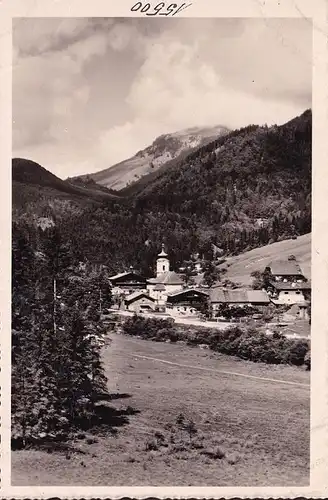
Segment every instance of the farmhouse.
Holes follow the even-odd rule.
[[[149,296],[147,292],[140,291],[136,291],[126,297],[124,301],[126,309],[129,311],[132,311],[136,313],[145,312],[151,312],[155,310],[155,299]]]
[[[267,289],[269,295],[272,302],[277,305],[288,304],[303,304],[309,300],[311,296],[311,283],[307,282],[278,282],[272,281]]]
[[[278,282],[297,282],[299,283],[308,281],[304,275],[298,263],[294,260],[287,260],[285,261],[276,261],[269,264],[266,269],[270,274],[273,281]]]
[[[109,278],[109,280],[112,286],[112,295],[118,295],[122,294],[126,295],[130,294],[135,291],[146,290],[147,284],[146,279],[137,273],[131,270],[131,271],[118,274]]]
[[[218,310],[221,304],[227,305],[229,307],[234,307],[253,306],[257,307],[266,306],[270,304],[270,299],[268,295],[265,291],[261,290],[252,290],[238,289],[234,290],[217,287],[210,290],[209,294],[210,298],[210,302],[214,311]]]
[[[191,289],[186,289],[172,293],[167,296],[167,301],[166,305],[169,313],[170,312],[173,314],[197,314],[203,307],[208,301],[208,293],[193,288]]]

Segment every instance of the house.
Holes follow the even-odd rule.
[[[277,305],[290,304],[303,304],[308,301],[311,297],[311,282],[299,282],[271,281],[267,289],[270,298],[273,303]]]
[[[112,294],[115,295],[122,295],[120,294],[128,295],[135,291],[140,290],[146,291],[147,286],[147,282],[145,278],[140,275],[132,270],[131,271],[120,273],[109,278],[109,280],[112,286]]]
[[[276,261],[271,263],[266,267],[266,271],[270,273],[272,280],[278,282],[306,282],[307,278],[303,274],[302,270],[296,260],[286,260],[284,261]]]
[[[266,291],[261,290],[231,289],[216,287],[209,291],[210,302],[213,308],[213,312],[219,309],[222,304],[226,305],[229,307],[241,307],[246,306],[261,307],[266,306],[270,304],[270,299]]]
[[[185,289],[172,293],[167,296],[167,302],[166,304],[168,312],[172,314],[191,314],[193,315],[198,313],[208,301],[208,293],[194,288],[189,289]]]
[[[182,278],[175,272],[170,270],[170,262],[167,254],[164,249],[164,245],[162,245],[162,252],[158,255],[156,263],[156,277],[147,280],[147,290],[149,293],[149,295],[159,301],[166,302],[168,294],[181,290],[184,286],[184,282]]]
[[[134,313],[147,312],[151,312],[155,310],[155,304],[156,302],[154,298],[150,297],[148,293],[143,291],[136,291],[126,297],[125,298],[124,302],[126,310],[136,312]]]

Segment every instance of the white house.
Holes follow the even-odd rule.
[[[305,304],[309,299],[311,295],[311,284],[308,282],[274,282],[273,280],[268,288],[268,293],[272,302],[277,305],[300,304]]]

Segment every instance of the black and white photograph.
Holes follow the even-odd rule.
[[[210,487],[308,487],[310,482],[311,265],[312,195],[312,114],[313,20],[301,17],[181,17],[15,17],[12,22],[12,101],[11,468],[11,486],[27,487],[205,486]]]

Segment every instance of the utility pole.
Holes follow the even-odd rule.
[[[56,294],[57,296],[56,287],[56,277],[54,277],[53,284],[53,302],[54,300],[53,307],[53,327],[54,335],[56,335],[57,326],[56,325],[56,298],[57,300]]]

